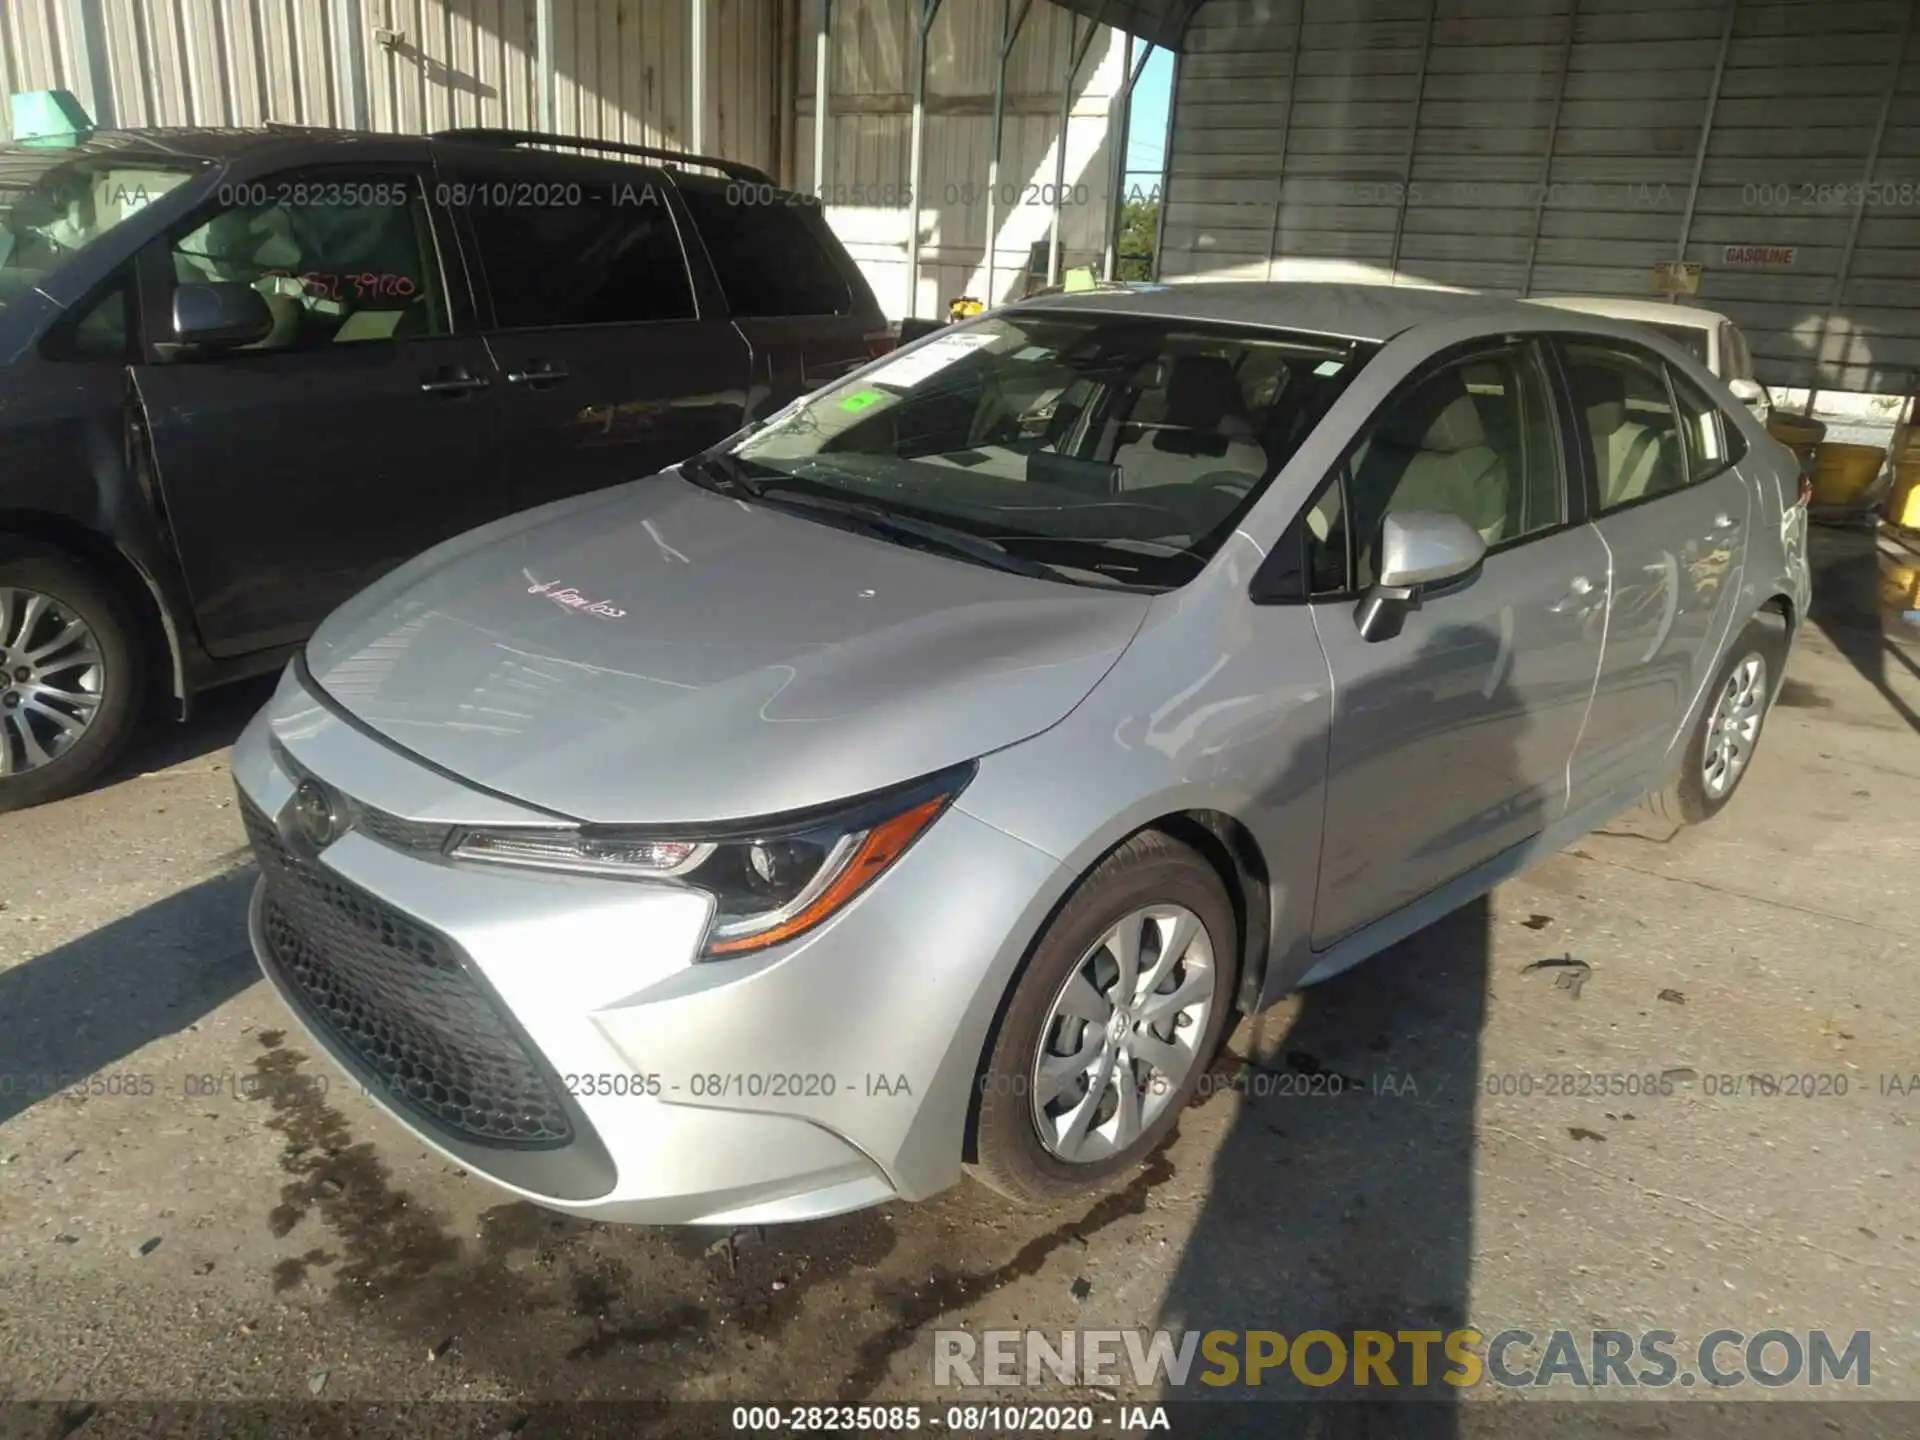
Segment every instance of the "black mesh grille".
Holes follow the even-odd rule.
[[[264,930],[273,958],[312,1019],[379,1079],[390,1099],[451,1133],[497,1145],[555,1146],[570,1141],[574,1132],[563,1102],[543,1068],[515,1034],[449,941],[288,848],[272,821],[243,798],[241,809],[264,881]]]

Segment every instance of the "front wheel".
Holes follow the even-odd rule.
[[[1196,851],[1164,834],[1148,831],[1122,844],[1090,872],[1043,932],[1009,1002],[980,1078],[975,1174],[989,1186],[1020,1202],[1047,1206],[1086,1193],[1114,1174],[1130,1169],[1166,1140],[1213,1059],[1229,1016],[1236,978],[1238,937],[1234,911],[1217,872]]]
[[[55,551],[8,542],[0,557],[0,812],[18,809],[70,794],[88,784],[114,759],[132,733],[140,711],[142,671],[132,620],[120,595],[95,574]]]
[[[1692,826],[1714,817],[1729,802],[1747,772],[1778,684],[1785,648],[1779,630],[1762,618],[1747,625],[1729,649],[1715,678],[1708,703],[1688,740],[1678,780],[1649,800],[1653,809],[1671,821]]]

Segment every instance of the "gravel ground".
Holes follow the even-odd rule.
[[[0,1371],[0,1398],[56,1402],[0,1416],[0,1433],[102,1434],[112,1414],[87,1403],[178,1400],[487,1401],[457,1433],[540,1433],[525,1407],[547,1399],[930,1399],[935,1329],[1173,1326],[1274,1329],[1673,1329],[1687,1346],[1712,1329],[1872,1332],[1872,1397],[1920,1400],[1920,1077],[1919,1025],[1920,669],[1910,650],[1862,633],[1809,629],[1745,791],[1716,824],[1674,835],[1632,816],[1342,978],[1240,1027],[1219,1073],[1237,1081],[1191,1109],[1173,1146],[1124,1189],[1061,1213],[1024,1214],[969,1183],[934,1200],[788,1228],[732,1234],[580,1224],[514,1201],[430,1154],[348,1088],[298,1082],[329,1073],[302,1045],[247,956],[242,915],[251,877],[231,799],[225,749],[262,690],[224,695],[187,730],[157,738],[126,778],[66,803],[0,818]],[[1515,1433],[1513,1396],[1484,1387],[1407,1433]],[[1854,1404],[1847,1433],[1912,1433],[1905,1411]],[[1706,1433],[1638,1404],[1617,1434]],[[1300,1412],[1297,1434],[1358,1433],[1338,1405]],[[1818,1077],[1808,1099],[1728,1080],[1749,1075]],[[1547,1093],[1562,1073],[1600,1078],[1600,1092]],[[1666,1077],[1667,1095],[1614,1093],[1646,1076]],[[47,1074],[81,1082],[53,1099],[33,1093]],[[1538,1345],[1509,1350],[1516,1369],[1538,1362]],[[1734,1399],[1806,1394],[1746,1386]],[[342,1433],[375,1433],[370,1411]]]

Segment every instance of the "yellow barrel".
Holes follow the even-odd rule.
[[[1920,530],[1920,454],[1904,460],[1897,465],[1895,483],[1884,508],[1885,517],[1894,525]]]
[[[1768,431],[1777,439],[1792,448],[1817,445],[1825,439],[1827,426],[1822,422],[1811,418],[1775,409],[1770,413],[1767,423]]]
[[[1817,504],[1831,506],[1855,505],[1877,480],[1888,454],[1884,447],[1823,441],[1818,447],[1813,474],[1813,501]]]

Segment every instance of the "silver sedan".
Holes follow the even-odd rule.
[[[1740,786],[1810,597],[1798,463],[1695,358],[1632,324],[1459,294],[1367,287],[1200,284],[1041,298],[937,331],[663,474],[512,517],[448,542],[396,570],[329,618],[236,748],[234,769],[261,874],[250,923],[261,967],[318,1044],[421,1139],[504,1187],[557,1210],[616,1221],[738,1223],[802,1219],[939,1191],[967,1171],[1025,1203],[1051,1203],[1134,1167],[1166,1138],[1230,1021],[1362,960],[1651,794],[1682,822],[1711,818]]]

